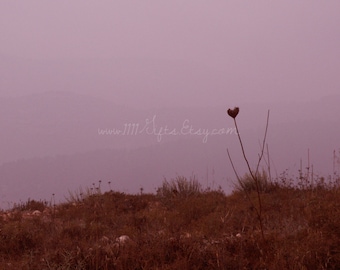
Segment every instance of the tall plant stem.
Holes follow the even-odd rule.
[[[268,109],[267,118],[265,132],[262,145],[261,151],[258,162],[256,168],[255,175],[251,169],[249,162],[246,155],[240,134],[237,124],[236,117],[234,118],[234,122],[241,147],[243,156],[245,160],[250,174],[256,186],[257,197],[259,206],[258,208],[255,207],[257,215],[259,220],[261,233],[263,240],[265,240],[264,232],[263,228],[262,209],[262,202],[260,192],[258,177],[258,171],[260,163],[263,157],[265,145],[267,134],[269,122],[269,111]],[[249,194],[246,193],[248,198],[252,204],[253,204],[251,200],[250,199]],[[233,162],[232,164],[233,168],[235,172],[237,171],[234,169]],[[237,178],[239,179],[238,175],[236,174]],[[228,153],[230,159],[231,159],[229,154],[229,150]]]

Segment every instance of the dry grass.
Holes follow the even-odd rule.
[[[340,269],[340,188],[295,189],[291,187],[275,185],[262,193],[264,229],[267,241],[263,242],[254,210],[242,191],[235,191],[232,195],[226,196],[220,191],[202,190],[190,193],[185,189],[186,196],[166,191],[167,183],[157,195],[151,194],[130,195],[117,192],[97,193],[89,193],[80,197],[75,195],[73,201],[53,207],[41,202],[30,201],[23,205],[0,215],[0,269],[166,269]],[[256,199],[256,191],[250,191],[250,196]]]

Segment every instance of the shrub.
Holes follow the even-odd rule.
[[[14,205],[13,210],[26,211],[31,211],[36,210],[43,211],[47,205],[48,204],[47,201],[39,201],[28,199],[27,202]]]
[[[247,173],[242,177],[240,178],[238,182],[235,186],[235,190],[238,191],[247,191],[245,192],[257,191],[256,183],[255,181],[249,173]],[[263,171],[258,173],[257,176],[257,181],[260,193],[261,192],[268,192],[274,188],[275,184],[269,181],[267,173],[263,169]]]
[[[194,195],[196,195],[202,192],[202,188],[200,183],[193,177],[189,180],[186,178],[181,176],[177,176],[176,178],[169,181],[168,182],[165,178],[161,187],[157,189],[157,195],[168,198],[171,197],[176,197],[185,198]]]

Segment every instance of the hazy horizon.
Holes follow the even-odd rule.
[[[53,2],[22,2],[0,1],[0,126],[1,132],[0,175],[4,176],[0,184],[0,192],[14,194],[8,181],[21,181],[39,178],[36,184],[45,192],[43,178],[56,179],[60,170],[65,171],[63,181],[72,187],[82,180],[76,178],[106,174],[108,178],[115,175],[109,166],[113,153],[107,154],[97,163],[99,154],[87,154],[102,150],[124,148],[129,149],[131,156],[116,160],[122,185],[133,186],[127,179],[143,175],[142,180],[150,186],[162,181],[162,173],[172,175],[180,171],[187,173],[196,170],[203,174],[207,167],[216,167],[216,176],[222,184],[231,176],[225,149],[229,147],[239,154],[239,141],[212,135],[208,144],[199,143],[197,136],[168,136],[163,145],[150,136],[127,137],[99,136],[98,129],[123,128],[128,122],[142,125],[156,114],[158,127],[179,128],[187,118],[196,130],[233,127],[232,119],[227,118],[226,111],[229,107],[241,106],[239,120],[247,141],[249,155],[256,159],[267,110],[271,111],[268,142],[279,171],[289,167],[298,172],[300,159],[306,157],[309,148],[311,161],[323,171],[332,174],[332,161],[339,168],[339,158],[332,160],[332,153],[340,148],[338,141],[339,134],[340,66],[339,1],[228,1],[178,0],[163,2],[151,0],[141,1],[113,1],[61,0]],[[38,173],[39,163],[53,168],[50,177],[48,169]],[[81,170],[82,166],[91,169],[85,176]],[[12,197],[28,196],[25,191]],[[141,165],[131,164],[141,158]],[[74,172],[68,160],[78,169]],[[120,166],[131,170],[120,171]],[[144,163],[143,154],[148,155]]]

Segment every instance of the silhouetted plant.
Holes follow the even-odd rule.
[[[238,182],[242,188],[246,195],[256,212],[260,225],[261,234],[264,241],[265,239],[263,226],[262,211],[263,210],[262,205],[260,183],[259,172],[259,168],[261,161],[263,157],[266,138],[267,134],[269,119],[269,109],[268,111],[265,132],[262,144],[261,152],[259,156],[255,172],[251,168],[248,159],[246,155],[240,134],[237,124],[236,117],[239,112],[239,108],[235,107],[234,109],[228,109],[228,115],[233,118],[237,133],[241,148],[244,159],[246,162],[248,170],[252,180],[255,185],[257,194],[258,206],[256,206],[251,198],[250,199],[249,193],[250,191],[242,187],[243,183],[236,170],[233,163],[228,148],[227,152],[233,169],[237,178]]]

